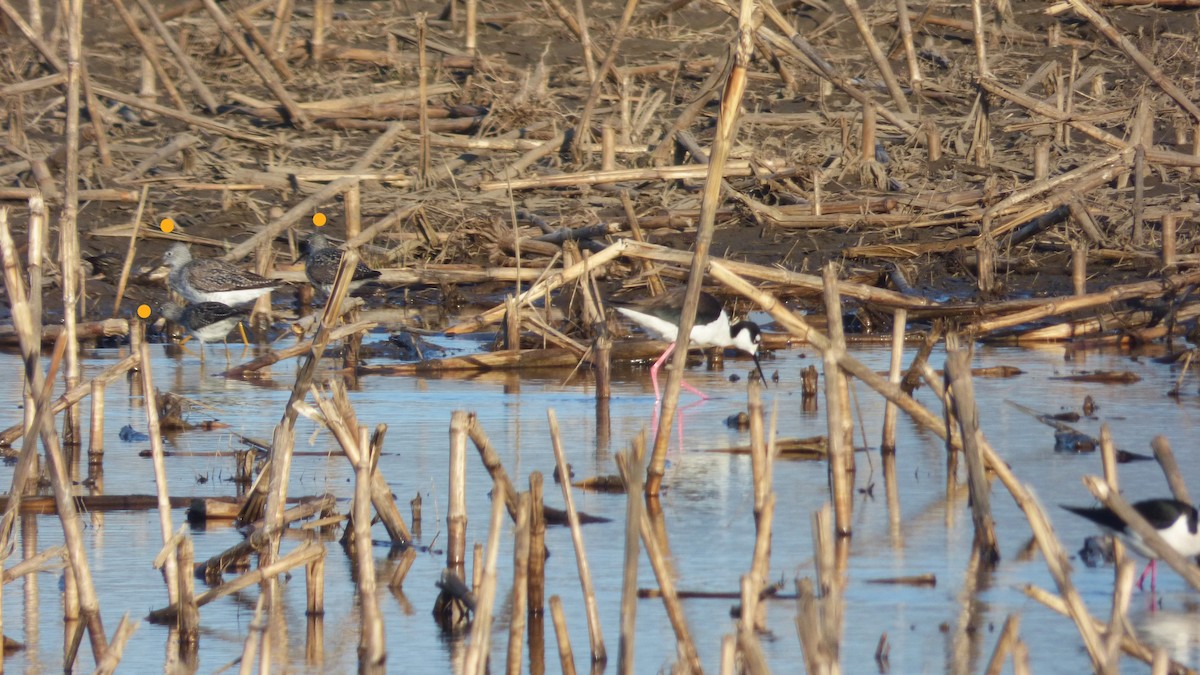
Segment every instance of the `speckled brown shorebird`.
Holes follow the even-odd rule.
[[[279,287],[279,283],[242,269],[225,261],[213,258],[193,259],[185,243],[175,243],[164,255],[164,261],[171,269],[169,276],[170,287],[190,303],[215,302],[233,306],[251,302]]]
[[[326,296],[331,292],[343,255],[343,251],[331,245],[323,234],[311,234],[301,244],[301,253],[305,261],[305,271],[307,277],[314,287],[320,289]],[[356,266],[348,292],[352,292],[367,282],[381,276],[381,272],[372,269],[360,261]]]
[[[219,302],[202,302],[190,304],[184,307],[168,302],[161,307],[161,314],[167,319],[188,331],[200,344],[200,354],[203,361],[205,344],[209,342],[224,342],[229,333],[242,321],[247,317],[247,313]]]

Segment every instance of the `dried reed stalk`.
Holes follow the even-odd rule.
[[[243,646],[240,662],[239,675],[252,675],[254,662],[270,622],[263,612],[267,602],[267,597],[265,593],[260,593],[252,619],[248,626],[247,633]],[[265,655],[261,665],[265,668],[269,668],[268,662]]]
[[[626,499],[625,533],[620,620],[620,635],[617,672],[621,675],[627,675],[633,672],[635,660],[636,616],[638,595],[637,582],[640,553],[640,528],[641,512],[644,507],[642,501],[642,484],[645,449],[645,432],[636,436],[628,453],[618,452],[615,461],[625,485]]]
[[[1179,467],[1176,461],[1168,439],[1164,436],[1159,435],[1152,439],[1151,445],[1155,458],[1158,462],[1163,472],[1174,498],[1188,504],[1193,503]],[[1110,485],[1115,491],[1116,486]]]
[[[88,456],[90,465],[102,465],[104,452],[104,430],[105,388],[103,384],[94,380],[90,382],[91,388],[91,402]]]
[[[322,547],[322,554],[307,565],[305,573],[306,585],[306,615],[311,618],[324,615],[325,580],[324,573],[326,554]],[[410,549],[406,549],[402,561],[402,567],[405,560],[410,567],[416,553]],[[403,567],[406,572],[407,567]]]
[[[1021,589],[1027,596],[1054,611],[1065,616],[1069,616],[1067,604],[1062,598],[1047,591],[1031,585],[1026,585]],[[1154,654],[1151,648],[1138,641],[1136,636],[1125,633],[1121,639],[1121,649],[1125,654],[1148,664],[1154,659]],[[1183,664],[1171,661],[1169,672],[1179,675],[1195,675],[1196,671]],[[1096,632],[1103,631],[1108,627],[1104,623],[1089,615],[1087,618]],[[1014,650],[1014,661],[1018,652]]]
[[[452,413],[449,434],[450,438],[448,503],[447,518],[447,539],[446,566],[461,579],[465,580],[466,530],[467,520],[466,497],[466,456],[467,428],[471,414],[457,410]]]
[[[77,587],[81,625],[86,625],[95,661],[98,665],[104,655],[107,644],[83,539],[80,518],[75,506],[65,460],[51,416],[42,414],[38,431],[44,449],[73,578]],[[25,365],[24,375],[35,401],[41,401],[45,389],[51,386],[38,366],[40,342],[35,339],[34,326],[19,269],[15,246],[9,229],[7,209],[0,208],[0,260],[3,264],[4,279],[11,305],[13,322],[20,338],[22,355]]]
[[[613,35],[611,44],[605,54],[597,71],[593,74],[591,86],[576,128],[576,135],[579,139],[587,141],[593,138],[591,127],[591,118],[603,84],[603,77],[612,70],[616,57],[637,7],[638,0],[626,0],[622,14],[616,30]]]
[[[231,249],[222,259],[230,262],[241,260],[257,248],[263,240],[272,240],[301,219],[311,215],[314,209],[342,192],[357,181],[357,178],[343,178],[329,183],[292,207],[281,216],[273,220],[249,238]],[[352,166],[349,171],[355,173],[367,171],[376,159],[391,148],[393,144],[404,131],[403,125],[391,124],[388,128]]]
[[[308,340],[281,350],[271,352],[243,364],[233,367],[221,375],[228,379],[236,379],[245,377],[248,373],[261,370],[286,359],[311,353],[313,346],[314,340]],[[333,342],[373,328],[378,324],[374,322],[365,321],[356,323],[340,326],[330,332],[327,342]]]
[[[631,243],[627,240],[620,240],[602,251],[564,269],[534,284],[517,298],[521,307],[528,307],[538,300],[548,296],[553,291],[594,270],[600,269],[609,262],[626,253]],[[504,316],[505,308],[503,304],[483,312],[472,319],[465,320],[446,329],[446,334],[453,335],[477,331],[500,320]]]
[[[836,531],[841,537],[852,533],[853,483],[855,473],[853,451],[853,422],[849,405],[848,383],[838,361],[845,353],[845,343],[841,300],[838,291],[837,271],[833,262],[824,268],[825,303],[829,333],[829,345],[821,350],[824,361],[824,373],[828,434],[828,465],[836,523]]]
[[[92,675],[110,675],[115,672],[121,660],[125,646],[130,638],[140,625],[139,621],[129,621],[129,615],[127,611],[122,617],[118,624],[111,643],[103,658],[94,671]]]
[[[560,596],[554,595],[549,598],[549,605],[557,642],[561,672],[565,675],[575,675],[574,657],[566,622],[562,607],[562,602]]]
[[[496,569],[504,510],[503,500],[493,498],[485,562],[483,568],[483,580],[480,586],[470,637],[463,663],[463,674],[468,675],[486,675],[487,667],[491,633],[492,615],[496,591]]]
[[[778,34],[764,26],[758,26],[756,30],[759,37],[776,49],[798,60],[815,73],[827,80],[863,106],[871,104],[872,100],[867,93],[855,86],[855,80],[839,75],[828,61],[822,57],[812,45],[802,36],[796,30],[773,3],[762,3],[757,6],[784,36]],[[878,112],[883,118],[909,136],[915,136],[919,130],[894,112],[880,105]],[[709,0],[721,10],[731,14],[733,10],[726,0]]]
[[[281,528],[294,443],[294,428],[298,413],[295,404],[302,401],[308,391],[318,363],[328,344],[331,333],[341,312],[341,304],[348,292],[354,270],[360,258],[355,251],[348,251],[343,256],[310,351],[299,369],[281,420],[275,428],[268,460],[269,468],[269,479],[266,484],[265,522],[268,531],[277,531]],[[255,491],[258,499],[249,498],[239,514],[239,520],[246,522],[257,520],[262,507],[261,492]],[[278,555],[279,539],[276,533],[260,558],[260,566],[270,565]]]
[[[278,77],[285,81],[289,80],[294,76],[286,63],[275,50],[270,47],[269,43],[256,28],[245,10],[235,10],[232,14],[244,33],[249,36],[251,40],[273,68]],[[304,108],[304,104],[300,104],[300,108]]]
[[[364,451],[358,458],[355,468],[355,487],[353,505],[354,549],[358,586],[358,599],[360,610],[361,631],[358,652],[360,673],[385,673],[386,648],[383,620],[376,592],[376,578],[370,531],[371,519],[370,514],[372,465],[374,458]]]
[[[234,46],[262,81],[284,108],[291,122],[302,130],[310,130],[311,123],[303,110],[299,108],[273,69],[259,57],[257,53],[247,44],[243,35],[233,24],[214,0],[204,0],[204,6],[222,33]],[[321,0],[317,0],[317,6],[321,7]]]
[[[527,602],[529,616],[539,617],[544,614],[545,600],[545,564],[547,553],[545,542],[546,523],[543,505],[544,479],[542,473],[534,470],[529,477],[529,491],[531,503],[529,526],[528,565],[528,587]],[[537,651],[531,640],[531,657]]]
[[[308,564],[323,555],[325,550],[323,544],[305,543],[268,565],[264,565],[198,595],[195,600],[197,607],[201,607],[218,599],[274,578],[295,568]],[[154,623],[161,623],[174,620],[178,612],[178,606],[172,605],[149,612],[148,620]],[[265,542],[262,551],[266,549]]]
[[[1164,541],[1161,535],[1122,497],[1117,493],[1113,492],[1103,480],[1094,476],[1083,476],[1083,483],[1102,504],[1108,508],[1142,539],[1146,546],[1174,569],[1193,588],[1200,590],[1200,570],[1193,562],[1181,555]]]
[[[893,101],[900,113],[908,116],[912,111],[887,58],[874,36],[872,28],[860,6],[856,0],[842,0],[849,12],[873,62],[878,70]],[[863,110],[874,109],[873,105],[865,105]],[[874,147],[872,143],[871,149],[872,155]]]
[[[821,276],[782,270],[768,266],[722,259],[719,264],[731,271],[757,280],[794,287],[798,291],[820,294],[824,292],[824,283]],[[869,304],[891,309],[902,308],[913,310],[938,308],[938,303],[927,299],[849,281],[837,281],[838,294]],[[672,249],[668,247],[628,240],[620,240],[612,246],[622,245],[624,255],[686,266],[690,266],[694,258],[691,253]]]
[[[520,675],[522,668],[523,640],[527,617],[529,545],[529,525],[531,502],[529,493],[520,493],[518,500],[517,516],[514,534],[513,569],[513,580],[510,604],[510,615],[506,665],[505,671],[507,675]]]
[[[64,173],[65,188],[64,201],[59,219],[59,246],[63,320],[67,348],[65,355],[65,384],[68,389],[78,386],[80,378],[79,349],[76,328],[79,316],[80,265],[78,227],[80,168],[79,148],[80,136],[80,91],[83,72],[82,34],[83,30],[83,0],[69,0],[67,4],[67,54],[66,71],[67,103],[65,131],[67,152]],[[67,446],[75,446],[81,443],[79,412],[78,406],[69,406],[65,412],[63,442]]]
[[[1128,618],[1127,614],[1134,581],[1135,565],[1127,558],[1116,563],[1115,568],[1115,580],[1112,599],[1112,607],[1105,637],[1105,647],[1106,657],[1109,663],[1118,663],[1120,655],[1122,638],[1128,625]]]
[[[177,574],[178,588],[176,594],[179,608],[178,619],[179,640],[184,651],[194,651],[199,641],[199,615],[195,600],[195,589],[194,574],[190,573],[193,569],[194,549],[192,539],[185,535],[170,560],[175,563],[176,570],[182,570],[183,574]]]
[[[506,508],[512,520],[516,522],[518,493],[504,468],[497,452],[479,423],[477,417],[474,413],[470,413],[467,429],[468,435],[480,455],[482,461],[494,483],[495,488],[498,492],[493,494],[493,499],[499,498]]]
[[[1068,0],[1075,12],[1086,19],[1102,34],[1117,46],[1161,89],[1196,120],[1200,122],[1200,108],[1191,100],[1190,96],[1172,81],[1148,58],[1138,49],[1134,43],[1123,35],[1106,19],[1093,8],[1080,0]]]
[[[377,515],[384,525],[394,546],[408,546],[413,538],[404,521],[389,486],[377,468],[378,457],[387,428],[384,424],[378,425],[370,441],[358,438],[357,421],[343,383],[335,380],[330,383],[331,396],[326,398],[314,384],[310,390],[324,417],[324,422],[338,442],[351,465],[356,467],[364,457],[373,457],[370,479],[370,496]]]
[[[28,201],[29,213],[29,221],[27,229],[27,275],[29,282],[28,300],[30,304],[30,314],[34,323],[35,335],[41,335],[44,331],[42,306],[43,298],[44,262],[49,259],[48,236],[48,214],[43,196],[40,192],[30,196]]]
[[[325,35],[327,26],[331,19],[332,2],[328,0],[315,0],[313,8],[311,38],[310,45],[312,58],[316,63],[324,60],[325,44]]]
[[[659,422],[647,472],[645,491],[649,497],[660,494],[670,436],[676,412],[691,332],[694,322],[715,225],[716,212],[720,205],[722,181],[730,151],[735,139],[738,116],[747,81],[747,73],[753,53],[753,38],[751,16],[753,0],[741,0],[736,46],[732,60],[733,64],[723,90],[711,155],[707,167],[707,177],[701,194],[700,217],[693,249],[693,262],[689,273],[686,294],[679,318],[677,348],[673,355],[660,409]]]
[[[216,114],[220,104],[196,71],[190,59],[180,46],[148,0],[135,0],[140,8],[159,37],[175,57],[177,66],[184,72],[186,78],[210,114]],[[97,88],[97,92],[107,96]]]
[[[109,0],[120,17],[130,35],[135,39],[147,60],[152,67],[156,77],[162,84],[175,107],[182,111],[186,111],[187,107],[175,84],[173,79],[165,69],[160,53],[156,46],[139,28],[136,20],[127,8],[122,0]]]
[[[606,662],[607,658],[599,617],[598,602],[593,584],[577,510],[576,511],[569,478],[570,472],[562,445],[556,415],[551,407],[547,412],[553,450],[559,474],[563,478],[560,483],[572,538],[585,609],[588,619],[590,645],[593,664],[601,664]]]
[[[141,366],[139,370],[143,392],[143,398],[147,422],[147,433],[149,437],[158,504],[161,537],[164,544],[171,540],[173,533],[171,514],[171,505],[168,490],[168,482],[156,394],[153,380],[152,367],[148,343],[142,341],[139,351]],[[164,579],[167,585],[169,604],[175,605],[180,602],[179,592],[180,584],[179,579],[180,571],[176,563],[176,559],[172,556],[167,559],[163,569]],[[183,574],[190,576],[186,569]]]
[[[415,16],[417,28],[417,48],[418,60],[417,67],[419,98],[418,96],[419,113],[418,117],[419,153],[417,165],[417,180],[419,185],[430,185],[432,173],[432,160],[429,140],[430,134],[427,86],[428,82],[427,48],[427,17],[423,12]]]
[[[667,615],[677,641],[676,649],[681,660],[681,667],[692,673],[702,672],[702,668],[684,611],[675,587],[675,573],[671,568],[664,541],[660,540],[647,509],[641,509],[639,528],[643,545],[655,577]]]
[[[1015,642],[1019,640],[1019,614],[1012,613],[1007,616],[994,650],[985,670],[985,675],[1000,675],[1003,669],[1003,665]]]
[[[897,14],[897,24],[905,53],[908,70],[908,79],[913,89],[919,91],[923,82],[923,78],[915,47],[907,0],[894,0]],[[931,156],[930,161],[936,161]]]
[[[979,551],[981,564],[992,568],[999,560],[999,551],[990,506],[990,486],[987,479],[979,439],[981,434],[978,409],[975,399],[970,369],[971,354],[969,349],[958,347],[950,348],[950,344],[958,344],[957,334],[951,332],[947,337],[947,349],[945,367],[945,385],[952,390],[951,398],[955,417],[961,429],[961,438],[968,471],[968,481],[973,520],[975,528],[974,545]]]
[[[130,355],[109,367],[92,379],[106,384],[111,382],[137,366],[140,360],[140,356],[134,352]],[[91,391],[91,382],[80,385],[66,392],[54,401],[47,413],[56,415],[68,406],[83,400]],[[9,446],[24,435],[24,423],[19,423],[0,432],[0,446]]]

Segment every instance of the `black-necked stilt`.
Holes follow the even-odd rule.
[[[761,340],[761,332],[758,325],[747,320],[731,325],[728,316],[719,300],[708,292],[701,292],[694,324],[690,333],[689,345],[695,347],[733,347],[750,354],[754,360],[758,374],[765,382],[758,357],[758,351]],[[657,380],[658,370],[675,349],[678,332],[678,326],[684,298],[684,290],[680,289],[642,304],[616,308],[619,312],[644,329],[671,343],[651,367],[651,377],[657,399],[661,397]],[[683,387],[703,398],[707,398],[704,394],[684,382]]]
[[[217,302],[200,302],[181,307],[173,303],[166,303],[161,308],[162,316],[185,329],[200,342],[201,359],[203,360],[205,343],[218,341],[223,342],[227,336],[248,314],[244,311],[234,309],[225,304]]]
[[[342,259],[343,251],[331,245],[323,234],[311,234],[301,243],[301,253],[305,261],[305,271],[307,277],[314,287],[319,288],[326,296],[330,293]],[[348,292],[355,290],[367,282],[381,276],[381,272],[372,269],[360,261],[356,266]]]
[[[1165,542],[1184,557],[1193,557],[1200,554],[1200,533],[1198,529],[1198,513],[1196,508],[1184,502],[1172,499],[1149,499],[1132,504],[1133,508],[1155,529]],[[1107,533],[1118,538],[1134,551],[1151,560],[1138,579],[1138,586],[1141,590],[1147,572],[1151,573],[1151,590],[1155,590],[1156,561],[1158,557],[1132,529],[1110,509],[1101,507],[1088,508],[1061,505],[1067,510],[1091,521]]]
[[[169,276],[169,285],[189,303],[215,302],[233,306],[250,302],[278,287],[279,283],[243,269],[219,259],[193,259],[185,243],[175,243],[164,255],[164,261],[171,269]]]

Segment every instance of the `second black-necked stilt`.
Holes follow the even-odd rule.
[[[170,287],[190,303],[216,302],[228,305],[237,305],[250,302],[278,287],[280,283],[242,269],[222,260],[213,258],[193,259],[187,246],[180,242],[171,246],[164,255],[164,261],[171,269],[168,279]]]
[[[313,285],[327,295],[331,290],[343,257],[343,251],[331,245],[323,234],[311,234],[301,243],[301,253],[305,260],[305,268],[306,276]],[[381,276],[381,272],[372,269],[360,261],[354,271],[348,292],[355,290],[367,282]]]
[[[1183,556],[1189,558],[1200,554],[1200,532],[1198,528],[1198,513],[1196,508],[1184,502],[1173,499],[1149,499],[1132,504],[1133,508],[1154,528],[1167,544]],[[1110,509],[1101,507],[1078,507],[1061,505],[1067,510],[1091,521],[1107,533],[1118,538],[1134,551],[1151,560],[1138,579],[1138,586],[1141,590],[1147,571],[1151,576],[1151,591],[1155,590],[1156,562],[1158,557],[1132,529]]]
[[[695,347],[733,347],[751,355],[754,360],[758,374],[765,382],[758,357],[761,334],[759,326],[751,321],[742,321],[732,325],[720,301],[708,292],[701,292],[694,323],[690,333],[689,345]],[[679,331],[678,326],[684,298],[684,289],[676,291],[637,305],[618,307],[617,311],[647,331],[671,343],[651,367],[651,377],[657,399],[661,397],[657,379],[659,368],[674,351]],[[683,387],[703,398],[707,398],[703,393],[684,382]]]

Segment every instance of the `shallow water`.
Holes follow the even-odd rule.
[[[997,482],[992,500],[1002,561],[971,595],[964,593],[973,527],[964,490],[947,503],[944,446],[901,416],[898,426],[899,529],[891,529],[877,450],[860,454],[841,661],[845,673],[878,672],[873,653],[886,631],[893,673],[981,672],[1007,615],[1017,612],[1034,673],[1084,673],[1089,663],[1073,623],[1025,598],[1021,584],[1054,588],[1040,555],[1019,556],[1031,536],[1023,516]],[[455,408],[475,411],[519,489],[534,469],[546,474],[546,503],[560,507],[545,411],[556,410],[568,459],[578,478],[616,472],[613,456],[652,420],[654,400],[644,368],[616,369],[609,434],[598,431],[591,383],[564,370],[448,377],[365,377],[350,395],[361,424],[389,424],[380,466],[401,504],[419,493],[424,501],[423,532],[416,542],[439,552],[419,554],[399,596],[380,586],[390,672],[441,673],[459,669],[465,639],[442,636],[430,614],[444,557],[449,418]],[[1062,348],[978,347],[974,366],[1017,365],[1027,372],[1015,378],[974,380],[984,433],[1021,479],[1036,491],[1072,556],[1093,527],[1055,505],[1093,503],[1079,476],[1101,473],[1099,454],[1055,454],[1052,430],[1004,402],[1007,398],[1040,411],[1078,410],[1086,394],[1099,404],[1098,418],[1074,425],[1094,435],[1106,420],[1120,449],[1146,453],[1155,434],[1168,436],[1189,485],[1200,485],[1193,440],[1200,413],[1194,379],[1179,402],[1166,396],[1177,374],[1167,366],[1115,353],[1087,353],[1065,362]],[[708,450],[747,442],[747,435],[725,428],[723,418],[744,408],[745,359],[728,359],[723,373],[691,369],[687,380],[714,397],[684,410],[684,449],[673,442],[662,502],[680,589],[735,592],[750,563],[754,534],[750,459]],[[106,629],[111,634],[124,612],[137,619],[166,604],[165,585],[150,563],[162,544],[156,512],[111,512],[90,515],[85,533]],[[326,565],[326,614],[317,639],[307,636],[303,574],[286,583],[271,634],[272,663],[291,672],[349,672],[355,669],[358,619],[349,558],[331,544]],[[195,355],[153,344],[156,385],[202,403],[193,420],[218,418],[240,434],[268,440],[289,393],[295,364],[276,365],[270,383],[228,381],[212,375],[225,368],[222,349],[210,346],[204,370]],[[828,500],[825,466],[815,462],[778,461],[775,470],[776,507],[771,574],[775,579],[813,576],[810,515]],[[4,663],[19,672],[62,671],[60,573],[42,573],[4,587],[4,634],[27,645]],[[612,670],[616,668],[625,496],[575,491],[578,509],[613,520],[583,529]],[[1158,579],[1161,608],[1149,611],[1149,594],[1135,594],[1131,611],[1135,626],[1179,661],[1200,666],[1200,630],[1194,594],[1166,567]],[[105,494],[154,494],[151,460],[137,456],[149,443],[124,443],[116,436],[124,423],[145,431],[142,403],[123,379],[107,388]],[[222,454],[167,458],[172,496],[228,496],[237,440],[225,431],[192,431],[169,438],[168,451]],[[238,659],[259,592],[253,588],[204,606],[197,672],[212,672]],[[778,402],[780,437],[824,434],[824,401],[816,413],[800,412],[800,370],[817,361],[813,350],[792,349],[764,361],[764,370],[781,376],[767,391],[767,407]],[[568,528],[550,527],[547,533],[546,595],[561,595],[579,669],[587,671],[587,627]],[[296,457],[289,495],[336,494],[343,513],[353,490],[351,465],[339,455]],[[674,637],[659,600],[638,603],[637,672],[667,670],[675,658]],[[687,617],[706,670],[717,671],[721,637],[734,629],[730,600],[686,600]],[[770,601],[764,652],[776,673],[802,670],[802,657],[794,625],[794,600]],[[155,672],[165,668],[168,629],[143,622],[125,650],[120,672]],[[476,454],[468,449],[468,545],[486,540],[491,482]],[[504,664],[512,555],[508,521],[500,555],[492,656],[494,673]],[[1111,568],[1089,569],[1074,560],[1075,582],[1094,615],[1107,617],[1112,587]],[[1155,462],[1122,465],[1121,485],[1130,500],[1170,494]],[[18,558],[62,541],[55,516],[26,516],[21,520]],[[871,447],[877,449],[883,401],[858,383],[855,401]],[[1081,370],[1129,370],[1144,378],[1134,385],[1083,384],[1050,379]],[[205,559],[242,539],[227,525],[193,531],[197,559]],[[336,442],[303,417],[297,425],[297,450],[334,453]],[[0,392],[4,426],[20,420],[20,384],[13,377]],[[871,579],[930,573],[938,578],[934,588],[865,583]],[[117,349],[86,352],[86,372],[92,374],[125,354]],[[879,371],[887,367],[885,348],[855,348],[855,355]],[[553,627],[545,620],[546,671],[558,671]],[[387,548],[376,547],[377,578],[388,578]],[[638,585],[657,586],[643,555]],[[88,670],[92,660],[85,640],[77,667]],[[19,360],[5,353],[0,366],[17,373]],[[917,396],[934,411],[931,394],[922,388]],[[0,485],[11,481],[11,467],[2,467]],[[171,513],[176,528],[185,521],[182,509]],[[1126,659],[1129,672],[1149,670]]]

